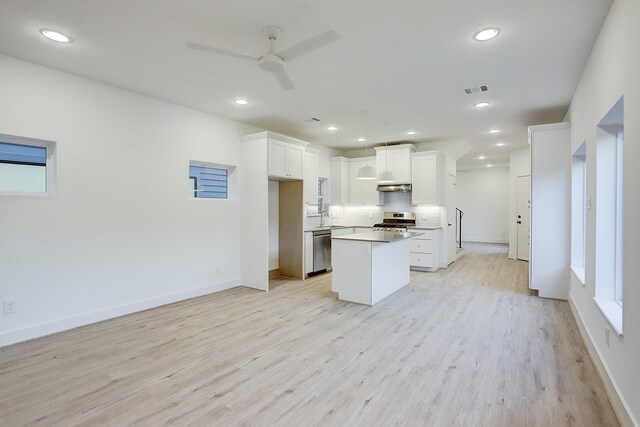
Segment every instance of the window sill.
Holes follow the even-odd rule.
[[[57,195],[53,192],[16,192],[4,191],[0,191],[0,196],[16,196],[23,197],[28,196],[41,197],[45,197],[53,196]]]
[[[585,285],[585,268],[583,267],[577,267],[571,266],[571,269],[574,274],[583,286]]]
[[[623,334],[622,331],[623,310],[621,306],[615,301],[598,299],[594,297],[594,301],[596,305],[618,335],[620,336]]]

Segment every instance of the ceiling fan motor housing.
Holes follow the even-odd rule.
[[[279,56],[273,53],[268,52],[264,54],[259,60],[259,64],[262,69],[266,71],[272,72],[276,72],[280,71],[284,69],[284,60]]]

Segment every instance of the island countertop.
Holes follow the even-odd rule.
[[[424,234],[423,232],[404,232],[406,233],[383,231],[370,231],[368,232],[358,233],[339,236],[333,236],[332,239],[337,240],[351,240],[384,243],[389,243],[410,238]]]

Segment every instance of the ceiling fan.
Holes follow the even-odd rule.
[[[274,47],[274,43],[282,33],[281,28],[274,26],[266,26],[263,31],[270,41],[270,48],[267,52],[260,56],[255,56],[190,42],[185,43],[187,48],[202,51],[255,61],[257,61],[262,69],[266,71],[271,72],[283,89],[288,90],[296,89],[285,70],[285,63],[293,59],[337,41],[341,39],[340,35],[333,29],[328,30],[281,51],[275,51]]]

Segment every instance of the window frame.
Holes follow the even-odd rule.
[[[192,176],[190,172],[190,166],[227,170],[226,193],[228,197],[224,198],[198,197],[196,191],[188,197],[189,200],[208,201],[215,201],[220,202],[235,201],[237,200],[236,189],[236,173],[237,167],[233,165],[228,165],[224,164],[201,161],[189,160],[187,168],[187,180],[191,180],[195,179],[197,190],[197,177]],[[191,193],[191,189],[189,189],[189,193]]]
[[[8,144],[28,146],[37,147],[46,149],[45,164],[45,192],[4,191],[0,191],[0,196],[53,196],[57,194],[56,166],[57,152],[56,154],[57,145],[55,141],[43,140],[34,138],[17,136],[4,134],[0,134],[0,142]]]
[[[595,304],[618,335],[623,334],[623,252],[624,230],[624,182],[623,178],[624,162],[623,152],[624,138],[624,97],[621,97],[597,124],[596,155],[596,179],[595,280],[595,294],[593,298]]]
[[[586,146],[585,140],[572,155],[572,195],[571,214],[572,218],[571,225],[571,269],[582,285],[586,284],[585,278],[586,254],[586,212],[588,207],[587,200],[587,185]]]

